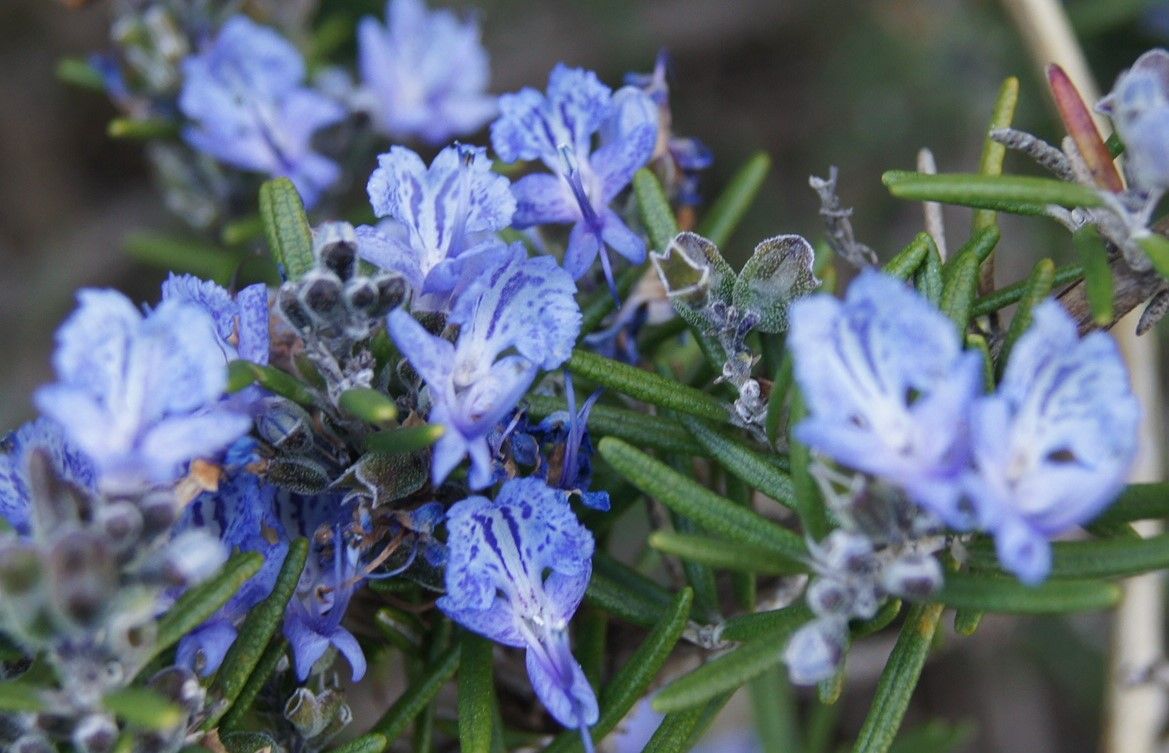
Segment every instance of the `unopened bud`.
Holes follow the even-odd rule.
[[[784,652],[784,661],[788,665],[790,680],[797,685],[812,685],[830,678],[838,671],[847,649],[847,621],[841,618],[819,618],[806,624],[793,634]]]

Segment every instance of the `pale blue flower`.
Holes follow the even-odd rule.
[[[788,342],[794,356],[795,374],[809,409],[809,417],[795,428],[796,438],[848,468],[869,473],[905,489],[913,500],[961,528],[972,523],[959,511],[959,478],[969,458],[966,438],[969,403],[979,390],[982,373],[978,353],[964,353],[953,323],[900,280],[868,270],[851,284],[844,302],[825,295],[804,297],[791,304]]]
[[[455,145],[442,149],[428,169],[419,156],[405,147],[395,147],[378,158],[379,163],[368,183],[369,200],[377,216],[393,220],[395,225],[377,229],[366,226],[357,229],[359,255],[371,263],[404,276],[416,294],[450,294],[470,263],[486,263],[506,247],[493,234],[509,225],[516,207],[506,178],[491,171],[491,163],[483,148]]]
[[[498,112],[496,97],[485,94],[489,79],[489,59],[481,43],[478,25],[473,21],[463,22],[448,10],[428,11],[423,0],[391,0],[386,7],[387,24],[383,26],[371,17],[362,18],[357,30],[358,66],[377,130],[393,139],[419,138],[433,145],[444,143],[452,137],[469,134],[479,129]]]
[[[447,429],[434,448],[432,476],[435,483],[441,482],[468,453],[472,460],[470,482],[473,488],[485,487],[491,480],[491,456],[487,437],[496,424],[508,415],[533,381],[538,369],[552,370],[567,360],[579,332],[581,317],[571,278],[549,257],[526,258],[522,245],[515,244],[506,255],[478,276],[458,297],[448,321],[461,327],[455,344],[429,333],[409,314],[399,308],[389,315],[388,328],[400,351],[427,384],[430,401],[429,421]]]
[[[229,19],[212,42],[183,62],[184,81],[178,107],[193,123],[184,129],[183,136],[192,147],[226,164],[246,170],[291,179],[308,207],[314,205],[322,193],[334,184],[341,173],[337,164],[313,150],[312,139],[316,131],[344,120],[346,113],[344,107],[304,85],[305,65],[300,53],[274,29],[262,26],[241,15]]]
[[[591,534],[575,519],[564,492],[553,490],[536,478],[511,480],[502,486],[495,502],[483,497],[471,497],[455,504],[448,513],[449,557],[446,574],[446,593],[437,604],[452,620],[503,645],[525,648],[528,673],[537,695],[558,723],[585,732],[599,717],[594,692],[570,651],[567,627],[583,596],[590,577],[594,543]]]
[[[179,275],[171,274],[161,287],[162,300],[176,299],[197,304],[212,316],[220,344],[227,360],[243,359],[254,363],[267,364],[269,359],[269,315],[267,287],[260,282],[244,288],[234,295],[214,282],[201,279],[192,275]]]
[[[1141,55],[1131,68],[1120,74],[1111,92],[1097,104],[1097,110],[1110,117],[1125,147],[1125,172],[1133,188],[1143,191],[1161,193],[1169,188],[1169,51],[1155,48]]]
[[[1000,561],[1026,583],[1043,581],[1050,569],[1049,538],[1096,516],[1121,491],[1138,447],[1140,407],[1130,388],[1127,370],[1114,340],[1102,332],[1079,339],[1075,323],[1056,301],[1048,301],[1035,308],[1033,327],[1015,344],[997,393],[976,401],[971,422],[973,470],[967,474],[964,485],[980,517],[980,525],[994,533]]]
[[[226,364],[213,318],[199,306],[185,301],[167,300],[144,317],[123,294],[110,290],[84,290],[79,293],[80,306],[58,331],[54,365],[59,381],[36,392],[36,403],[43,413],[60,423],[71,442],[94,462],[103,491],[132,493],[154,484],[171,483],[181,475],[188,460],[215,455],[249,430],[251,420],[220,400],[227,383]]]
[[[500,97],[501,116],[491,127],[492,144],[503,161],[540,160],[553,172],[526,175],[511,187],[518,203],[513,223],[519,228],[542,224],[573,224],[563,264],[576,280],[587,272],[600,251],[609,247],[636,265],[645,261],[645,239],[632,231],[609,205],[630,182],[636,170],[646,165],[653,155],[658,133],[657,110],[650,98],[632,86],[614,95],[592,72],[558,65],[552,70],[546,95],[530,88]],[[593,138],[605,125],[607,137],[594,152]],[[607,278],[613,279],[607,252],[601,255]]]
[[[21,536],[31,535],[34,514],[28,479],[28,459],[33,450],[47,452],[51,468],[65,481],[87,490],[95,490],[96,472],[91,461],[68,441],[59,424],[46,418],[39,418],[26,424],[0,441],[0,512],[0,516]]]

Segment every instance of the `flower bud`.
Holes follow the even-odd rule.
[[[847,649],[847,620],[839,618],[819,618],[806,624],[793,634],[784,652],[784,661],[788,665],[790,680],[797,685],[812,685],[832,677],[839,668]]]
[[[897,596],[917,600],[928,598],[940,588],[943,582],[943,575],[940,564],[933,556],[919,553],[907,553],[887,564],[883,569],[881,575],[881,582],[886,591]]]
[[[319,265],[331,271],[342,281],[348,281],[352,277],[355,265],[357,249],[357,239],[352,225],[345,222],[326,222],[314,230],[314,250]]]
[[[75,749],[80,753],[108,753],[112,751],[118,739],[119,733],[117,725],[112,717],[102,714],[90,714],[79,721],[72,734],[72,742]]]

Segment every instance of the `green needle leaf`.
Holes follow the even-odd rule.
[[[1077,579],[1123,577],[1161,569],[1169,568],[1169,534],[1162,534],[1134,541],[1131,537],[1078,541],[1056,542],[1052,545],[1052,577]],[[992,542],[976,541],[968,546],[968,564],[973,568],[990,570],[999,566]]]
[[[246,581],[256,574],[264,563],[263,555],[257,552],[242,552],[230,558],[218,575],[184,593],[158,621],[155,646],[151,658],[160,654],[203,623],[236,594]]]
[[[159,118],[115,118],[107,124],[107,135],[114,139],[147,140],[159,138],[173,138],[179,134],[179,126],[175,121]]]
[[[689,518],[713,534],[721,536],[731,541],[754,545],[791,559],[798,559],[806,555],[805,545],[798,535],[727,499],[699,485],[694,479],[681,474],[620,440],[605,436],[598,445],[599,452],[613,468],[646,494],[657,499],[672,510]]]
[[[330,750],[330,753],[381,753],[388,746],[389,742],[385,736],[377,733],[370,733],[357,738]]]
[[[649,235],[652,248],[660,251],[665,249],[678,232],[676,219],[661,185],[656,177],[650,170],[642,168],[634,175],[633,186],[641,218]]]
[[[186,272],[224,285],[228,284],[243,260],[243,255],[237,251],[228,251],[195,239],[152,232],[136,232],[130,234],[124,242],[125,250],[132,258],[146,265],[177,272]]]
[[[1008,77],[1003,83],[999,91],[984,141],[979,168],[979,174],[989,176],[1001,175],[1007,147],[989,138],[990,131],[1010,127],[1017,106],[1019,90],[1019,80],[1014,77]],[[972,226],[975,231],[998,227],[995,213],[989,210],[979,210],[974,213]]]
[[[598,742],[613,729],[644,694],[672,652],[688,623],[693,595],[689,588],[684,588],[678,595],[651,632],[603,690],[600,697],[601,712],[598,721],[590,730],[594,740]],[[583,747],[577,731],[562,732],[546,749],[544,753],[578,753]]]
[[[296,281],[315,266],[311,228],[307,218],[302,200],[293,183],[288,178],[277,178],[263,182],[259,194],[259,209],[269,247],[273,257],[284,269],[287,280]]]
[[[655,710],[663,713],[677,711],[698,706],[722,694],[738,688],[782,661],[784,644],[767,637],[744,644],[704,664],[697,669],[671,682],[654,697],[652,704]]]
[[[1111,323],[1114,317],[1113,304],[1113,274],[1109,264],[1108,255],[1102,239],[1094,227],[1088,227],[1072,235],[1083,265],[1086,295],[1096,324],[1103,327]]]
[[[591,604],[626,621],[647,627],[655,625],[672,602],[673,596],[658,584],[602,552],[598,552],[594,557],[594,570],[585,595]]]
[[[1109,525],[1117,523],[1126,523],[1141,520],[1169,518],[1169,482],[1132,484],[1127,486],[1116,501],[1097,517],[1092,523]]]
[[[579,349],[574,351],[567,366],[574,374],[639,400],[710,420],[726,423],[731,419],[729,408],[719,400],[698,390],[650,372]]]
[[[972,251],[964,251],[951,262],[953,266],[943,288],[941,298],[941,309],[955,324],[960,338],[963,338],[970,318],[970,312],[977,290],[980,263],[977,255]]]
[[[1020,301],[1007,331],[997,365],[999,374],[1002,374],[1014,345],[1018,340],[1030,327],[1033,317],[1033,309],[1051,293],[1054,282],[1054,263],[1049,259],[1043,259],[1036,265],[1028,279],[1026,291]]]
[[[1017,303],[1027,292],[1029,281],[1025,280],[1005,287],[978,299],[974,304],[972,312],[973,317],[984,316],[1010,305]],[[1055,273],[1053,281],[1053,289],[1069,284],[1083,277],[1084,272],[1082,267],[1074,265],[1058,269]]]
[[[913,240],[892,259],[884,265],[883,270],[886,274],[908,281],[912,279],[921,265],[925,260],[927,252],[934,243],[932,238],[929,234],[921,232]]]
[[[739,543],[733,544],[703,535],[665,531],[655,531],[648,539],[649,546],[664,553],[702,564],[712,568],[773,575],[790,575],[807,571],[807,566],[799,562],[780,557],[768,550]]]
[[[126,687],[111,692],[103,697],[102,704],[109,711],[134,726],[150,730],[168,730],[186,722],[186,712],[163,696],[152,690],[142,687]]]
[[[641,753],[685,753],[693,748],[698,739],[734,694],[728,693],[713,699],[704,705],[682,711],[670,713],[665,716]]]
[[[759,612],[733,617],[725,622],[721,635],[724,640],[740,642],[749,642],[765,637],[777,643],[784,643],[795,631],[814,617],[813,612],[801,601],[782,609]]]
[[[228,712],[224,715],[219,725],[220,733],[227,733],[239,731],[243,722],[252,709],[254,702],[284,656],[287,648],[287,641],[281,636],[277,636],[266,648]]]
[[[970,174],[928,174],[904,171],[888,171],[882,177],[882,181],[895,197],[915,201],[932,201],[1028,215],[1045,215],[1047,206],[1054,205],[1068,208],[1101,206],[1102,201],[1094,189],[1078,184],[1051,179],[1026,176],[1001,176]]]
[[[427,424],[420,426],[392,429],[376,433],[366,437],[365,444],[367,450],[381,454],[402,454],[414,452],[431,446],[443,436],[445,429],[442,424]]]
[[[735,442],[697,419],[687,416],[679,416],[680,421],[710,456],[717,460],[726,470],[747,484],[787,507],[798,510],[799,507],[791,477],[777,466],[770,457]]]
[[[0,680],[0,711],[9,712],[40,712],[46,710],[46,706],[40,695],[44,689],[22,680]]]
[[[106,83],[101,73],[86,60],[81,58],[63,58],[58,61],[56,69],[56,75],[59,80],[67,84],[92,91],[101,92],[106,92]]]
[[[790,440],[791,476],[796,499],[799,503],[799,513],[806,532],[816,540],[821,539],[829,533],[829,517],[819,486],[811,473],[812,453],[809,447],[792,436]],[[794,386],[789,424],[794,427],[807,416],[807,410],[802,393],[798,386]]]
[[[495,718],[497,714],[493,672],[493,644],[482,637],[464,630],[460,636],[462,656],[458,674],[458,723],[461,753],[490,753]]]
[[[754,153],[732,178],[727,187],[715,202],[696,232],[720,247],[726,244],[757,196],[771,167],[771,159],[765,152]]]
[[[904,625],[879,681],[871,707],[853,749],[854,753],[886,753],[892,744],[902,721],[934,637],[943,608],[941,604],[914,605],[910,608]]]
[[[371,388],[352,388],[343,392],[338,399],[338,406],[345,412],[354,417],[379,426],[386,426],[392,423],[397,417],[398,413],[396,405],[390,397],[378,390]]]
[[[1169,278],[1169,239],[1155,233],[1138,238],[1137,242],[1145,252],[1156,270],[1161,276]]]
[[[455,674],[459,666],[462,644],[456,643],[421,673],[417,678],[374,725],[372,732],[383,736],[387,741],[392,742],[402,735],[415,717],[434,699],[442,688]]]
[[[243,360],[235,360],[228,363],[228,392],[238,392],[253,383],[257,383],[274,393],[305,406],[316,406],[316,396],[311,388],[291,375],[275,367],[258,364]]]
[[[239,630],[238,636],[228,650],[208,692],[213,701],[213,710],[203,725],[204,730],[213,729],[239,696],[253,671],[259,663],[269,642],[283,623],[286,607],[295,592],[308,556],[309,542],[303,538],[297,538],[290,545],[270,595],[248,613]]]
[[[1093,580],[1052,580],[1036,586],[1027,586],[1012,578],[953,572],[946,574],[944,587],[931,598],[948,606],[990,612],[1025,614],[1039,614],[1102,610],[1117,605],[1121,595],[1120,588],[1115,584]]]
[[[915,285],[921,294],[934,305],[940,305],[943,289],[942,266],[940,253],[932,237],[927,245],[927,251],[924,262],[915,275]]]

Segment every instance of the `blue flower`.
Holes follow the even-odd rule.
[[[264,564],[212,618],[180,641],[177,651],[177,664],[189,667],[205,677],[215,672],[237,635],[236,625],[254,607],[267,598],[275,584],[288,549],[289,540],[276,509],[276,489],[248,471],[240,469],[215,491],[203,493],[189,504],[175,530],[176,534],[191,530],[204,530],[217,535],[229,551],[256,551],[264,555]]]
[[[509,225],[516,207],[506,178],[491,171],[491,162],[482,148],[454,145],[441,150],[428,169],[416,152],[397,146],[379,157],[379,166],[372,174],[367,187],[372,207],[378,216],[392,219],[396,225],[381,230],[363,226],[357,230],[360,256],[375,265],[402,274],[417,295],[451,293],[469,262],[484,263],[505,247],[493,234]]]
[[[587,272],[600,251],[607,279],[613,280],[606,247],[614,250],[636,265],[645,261],[645,240],[629,229],[609,205],[653,155],[658,133],[657,112],[652,100],[635,88],[627,88],[616,96],[590,71],[569,68],[561,64],[552,69],[546,95],[529,88],[500,97],[501,116],[491,127],[492,146],[504,161],[541,159],[554,174],[539,173],[524,176],[511,187],[518,203],[513,223],[519,228],[548,223],[573,224],[563,264],[576,280]],[[592,150],[593,136],[605,126],[608,137],[596,151]]]
[[[596,698],[569,646],[567,627],[583,596],[590,577],[594,544],[592,536],[573,516],[565,493],[551,489],[536,478],[516,479],[503,484],[495,503],[483,497],[470,497],[452,506],[447,519],[450,551],[446,574],[446,595],[438,600],[438,606],[457,623],[504,645],[525,648],[528,674],[539,699],[560,724],[584,731],[598,719]]]
[[[1079,340],[1074,322],[1056,301],[1047,301],[1035,309],[1033,327],[1016,343],[997,393],[976,401],[971,421],[973,469],[965,478],[965,487],[979,514],[981,525],[994,533],[1000,561],[1027,584],[1044,580],[1050,569],[1049,538],[1096,516],[1120,492],[1137,450],[1140,407],[1130,388],[1126,367],[1113,339],[1097,332]]]
[[[371,17],[362,18],[357,30],[358,66],[373,113],[375,128],[393,139],[417,137],[435,146],[455,136],[475,132],[497,113],[497,99],[485,93],[489,78],[489,58],[481,44],[478,26],[474,21],[463,23],[451,12],[444,10],[429,12],[422,0],[390,0],[386,8],[387,23],[384,27]]]
[[[269,315],[267,287],[260,282],[241,290],[234,296],[216,283],[190,275],[176,275],[172,273],[163,284],[161,291],[162,300],[176,299],[196,304],[209,313],[213,319],[220,344],[227,360],[244,359],[254,363],[267,364],[269,359]]]
[[[980,385],[981,363],[977,353],[963,353],[954,324],[898,279],[867,270],[852,284],[843,302],[824,295],[801,298],[791,305],[789,343],[794,357],[795,373],[811,415],[794,429],[799,440],[843,465],[879,477],[906,490],[912,499],[952,524],[966,528],[971,522],[959,512],[960,477],[969,456],[966,440],[968,408]]]
[[[292,179],[308,207],[314,205],[322,193],[335,183],[341,173],[336,163],[312,150],[312,137],[318,130],[341,121],[347,116],[342,106],[304,85],[305,65],[300,53],[275,30],[254,23],[245,16],[235,16],[228,20],[214,41],[183,62],[184,85],[178,101],[183,114],[194,122],[183,130],[183,137],[192,147],[224,163],[245,170]]]
[[[551,413],[530,432],[540,439],[552,445],[549,467],[542,469],[547,481],[555,488],[574,493],[580,494],[582,502],[589,508],[605,511],[610,510],[610,498],[606,491],[589,491],[592,478],[592,458],[593,448],[587,426],[588,418],[602,391],[598,389],[577,409],[574,389],[571,375],[566,373],[565,389],[568,409]]]
[[[431,335],[405,310],[397,309],[388,316],[388,330],[401,352],[427,384],[431,404],[429,422],[445,426],[446,431],[434,448],[432,475],[435,484],[440,483],[468,453],[472,461],[470,483],[474,489],[488,485],[492,476],[488,434],[513,408],[532,383],[538,369],[552,370],[567,360],[580,328],[581,314],[574,298],[575,286],[567,274],[549,257],[528,258],[518,243],[461,292],[447,321],[461,327],[456,343]]]
[[[1120,74],[1111,92],[1097,104],[1097,110],[1109,116],[1125,146],[1125,172],[1134,188],[1159,195],[1169,188],[1169,51],[1155,48],[1141,55],[1131,68]]]
[[[662,49],[656,60],[654,70],[649,74],[628,74],[625,81],[628,86],[636,87],[645,93],[658,108],[659,130],[656,146],[651,160],[659,171],[663,184],[672,196],[683,205],[697,205],[701,199],[698,191],[698,173],[710,167],[713,162],[713,154],[707,146],[698,139],[674,136],[672,129],[672,112],[670,107],[667,74],[670,60],[667,52]]]
[[[26,424],[0,441],[0,499],[0,515],[20,536],[30,536],[33,525],[33,508],[28,477],[28,461],[30,453],[36,450],[47,452],[51,466],[62,480],[91,491],[95,489],[96,472],[91,461],[68,441],[59,424],[48,419],[40,418]]]
[[[189,460],[213,455],[250,430],[251,420],[220,400],[227,383],[225,361],[213,318],[196,304],[170,299],[144,317],[125,296],[113,290],[84,290],[79,293],[80,306],[58,331],[54,364],[59,381],[37,391],[36,402],[41,411],[61,425],[70,441],[93,461],[103,491],[132,493],[154,484],[164,484],[177,480]]]

